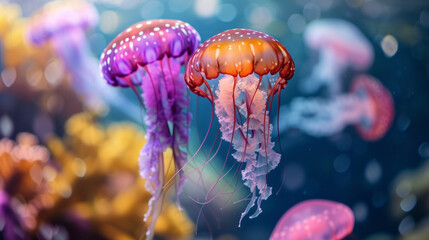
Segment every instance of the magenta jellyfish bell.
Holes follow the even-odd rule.
[[[276,225],[269,239],[270,240],[341,240],[352,232],[354,224],[354,216],[352,210],[347,206],[341,203],[327,200],[307,200],[294,206],[283,215]]]
[[[193,53],[200,43],[200,37],[194,28],[187,23],[175,20],[151,20],[140,22],[131,26],[117,36],[106,48],[101,56],[100,64],[102,73],[107,83],[113,86],[130,87],[135,91],[135,86],[141,87],[145,114],[144,122],[147,128],[146,136],[147,142],[141,151],[139,159],[140,174],[146,181],[145,187],[153,195],[149,202],[149,209],[145,215],[145,222],[151,216],[151,222],[146,233],[147,239],[151,239],[153,235],[153,229],[162,206],[163,190],[165,182],[163,152],[170,147],[173,151],[176,170],[180,170],[187,160],[186,148],[188,141],[188,132],[190,120],[190,115],[187,111],[188,103],[188,98],[186,94],[186,86],[180,73],[181,66],[185,64],[189,56]],[[176,193],[180,193],[184,182],[179,180],[176,184]],[[184,172],[180,171],[179,176],[181,180]]]
[[[267,183],[267,174],[277,166],[282,156],[273,150],[274,144],[271,140],[272,127],[269,114],[271,104],[276,93],[280,96],[281,90],[285,88],[289,79],[294,75],[295,67],[292,58],[284,46],[274,38],[264,33],[246,29],[231,29],[218,34],[209,39],[200,46],[192,56],[186,69],[185,80],[192,92],[209,100],[212,105],[212,122],[215,113],[218,118],[223,140],[228,141],[236,151],[232,155],[239,164],[239,170],[245,164],[245,168],[241,171],[245,186],[250,187],[251,195],[250,201],[241,216],[239,226],[241,221],[256,204],[257,208],[250,218],[255,218],[262,212],[261,205],[262,200],[266,200],[271,194],[271,188]],[[216,184],[207,192],[205,202],[210,202],[209,193],[215,188]],[[211,122],[206,137],[203,141],[202,146],[211,128]]]

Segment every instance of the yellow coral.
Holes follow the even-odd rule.
[[[144,230],[143,215],[147,210],[147,203],[151,195],[144,189],[144,180],[139,177],[137,160],[140,150],[146,141],[143,132],[135,125],[128,123],[115,123],[106,128],[94,123],[93,116],[87,113],[81,113],[73,116],[66,122],[66,136],[62,139],[53,136],[48,142],[48,146],[54,156],[63,165],[61,170],[52,182],[52,186],[60,192],[63,182],[68,183],[72,192],[70,196],[60,196],[61,192],[57,193],[57,205],[67,205],[81,216],[90,220],[97,230],[110,239],[136,239]],[[167,199],[155,230],[156,235],[168,238],[190,238],[193,233],[193,224],[184,213],[180,211],[174,203]],[[167,151],[164,156],[166,166],[172,164],[172,151]],[[175,171],[171,168],[166,173],[168,178],[172,177]]]
[[[13,26],[14,21],[21,16],[21,9],[19,5],[17,4],[0,3],[0,37],[4,36],[4,35],[10,28],[12,24]]]

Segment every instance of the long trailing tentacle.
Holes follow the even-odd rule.
[[[189,100],[186,94],[186,87],[185,83],[182,79],[183,76],[180,73],[180,65],[173,59],[168,59],[167,62],[169,74],[164,77],[169,78],[171,86],[166,86],[172,99],[171,116],[168,120],[172,123],[172,144],[171,146],[173,153],[176,169],[181,169],[187,161],[187,153],[186,149],[189,139],[189,126],[191,115],[187,110],[189,104]],[[183,177],[185,172],[181,171],[177,177],[179,179],[175,181],[176,191],[176,197],[179,208],[181,207],[179,199],[179,195],[182,191],[184,183]]]
[[[153,237],[155,224],[162,208],[162,201],[164,192],[163,187],[165,182],[164,171],[164,164],[163,153],[171,144],[171,136],[169,131],[165,113],[163,109],[162,100],[166,98],[165,93],[160,89],[164,88],[164,81],[157,79],[160,77],[159,73],[155,71],[151,71],[150,67],[145,67],[147,75],[143,78],[142,85],[143,91],[142,96],[147,109],[145,118],[145,122],[147,127],[146,137],[147,141],[140,153],[139,161],[140,173],[141,177],[145,179],[145,189],[153,195],[149,201],[148,210],[144,216],[144,221],[146,222],[150,219],[150,223],[146,233],[146,239],[152,239]],[[150,76],[152,72],[154,76]]]

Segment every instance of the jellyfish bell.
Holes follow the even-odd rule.
[[[394,104],[392,96],[389,91],[378,80],[371,76],[362,74],[354,78],[349,92],[334,97],[330,99],[325,99],[316,97],[310,98],[295,98],[288,107],[283,107],[282,116],[284,120],[279,126],[279,131],[282,132],[291,128],[297,128],[312,136],[319,137],[329,136],[341,132],[347,125],[354,125],[359,135],[365,140],[370,141],[374,141],[378,140],[384,136],[392,125],[394,114]]]
[[[270,134],[272,130],[269,114],[274,95],[278,93],[279,99],[281,91],[292,77],[295,69],[294,63],[290,55],[284,46],[274,38],[264,33],[246,29],[232,29],[218,34],[209,39],[200,46],[191,57],[185,72],[185,81],[192,92],[209,100],[212,105],[212,115],[209,128],[201,146],[204,144],[210,131],[214,115],[218,117],[223,140],[227,141],[237,151],[232,155],[237,161],[240,169],[245,164],[242,174],[244,184],[250,188],[252,197],[240,219],[238,225],[256,203],[258,208],[250,218],[257,217],[262,211],[260,203],[271,195],[271,187],[267,186],[266,175],[277,166],[281,156],[273,150],[274,144],[271,140]],[[210,195],[216,186],[217,181],[206,194],[205,203],[211,202]],[[221,176],[225,172],[222,168]]]
[[[368,75],[359,75],[354,78],[351,88],[351,92],[356,94],[366,99],[367,112],[355,126],[356,130],[361,137],[366,140],[373,141],[377,140],[384,136],[392,124],[394,116],[394,105],[392,96],[388,90],[376,79]]]
[[[199,35],[194,28],[187,23],[176,20],[162,20],[153,20],[136,23],[120,34],[107,46],[101,57],[101,70],[105,80],[111,85],[115,86],[128,87],[132,84],[137,86],[141,84],[138,75],[149,67],[154,63],[160,63],[165,58],[174,60],[165,63],[177,66],[184,64],[186,59],[198,46],[201,40]],[[168,69],[168,65],[162,66]]]
[[[185,80],[189,88],[195,93],[206,98],[213,99],[210,93],[201,89],[201,84],[207,86],[206,80],[215,79],[221,74],[226,74],[235,77],[245,77],[251,74],[257,74],[260,78],[269,73],[272,75],[279,73],[279,77],[276,83],[283,88],[286,86],[288,80],[293,76],[295,67],[293,61],[285,47],[274,38],[264,33],[246,29],[232,29],[218,34],[205,42],[199,47],[189,61],[189,66],[186,70],[185,75]]]
[[[91,54],[89,43],[86,36],[86,32],[98,24],[98,13],[95,7],[88,2],[77,0],[70,1],[62,0],[48,3],[33,15],[30,19],[27,34],[28,40],[35,46],[40,46],[49,44],[52,48],[70,74],[70,82],[73,89],[82,99],[85,106],[89,108],[92,112],[99,114],[107,113],[110,106],[131,117],[136,121],[141,121],[134,113],[139,110],[137,105],[133,104],[125,98],[105,85],[103,80],[99,73],[98,60]],[[122,107],[127,105],[127,109]]]
[[[146,181],[145,187],[152,195],[144,220],[147,221],[151,218],[145,239],[152,239],[156,220],[160,213],[165,192],[164,187],[166,180],[164,174],[163,153],[169,146],[173,151],[173,156],[179,179],[176,183],[176,193],[179,194],[183,186],[184,171],[180,171],[187,160],[186,148],[188,141],[188,131],[191,115],[187,112],[188,98],[186,94],[186,86],[180,73],[180,67],[186,63],[188,58],[195,50],[200,42],[200,37],[194,28],[187,23],[176,20],[161,20],[144,21],[134,24],[118,35],[106,48],[103,52],[100,59],[100,68],[106,82],[111,86],[131,87],[137,95],[136,87],[141,87],[143,101],[140,100],[145,109],[145,124],[147,128],[146,135],[147,141],[140,153],[139,162],[140,174]]]
[[[307,46],[319,54],[319,59],[309,78],[304,81],[303,90],[309,93],[315,92],[322,86],[327,87],[331,95],[337,94],[342,90],[341,75],[349,68],[359,71],[364,71],[368,69],[373,62],[374,54],[372,45],[360,30],[351,23],[340,19],[319,19],[311,22],[307,27],[304,33],[304,40]]]
[[[341,203],[327,200],[307,200],[294,206],[283,215],[276,225],[269,239],[272,240],[308,240],[312,239],[329,240],[337,240],[342,239],[352,232],[354,224],[354,218],[352,210],[347,206]]]
[[[58,0],[45,4],[42,9],[37,12],[32,16],[29,28],[28,35],[31,42],[37,45],[41,45],[49,41],[56,50],[57,53],[62,54],[63,59],[74,52],[76,53],[80,53],[83,51],[76,51],[77,48],[87,47],[81,44],[86,41],[84,31],[93,28],[98,22],[98,12],[92,4],[78,0],[66,1],[62,0]],[[74,67],[68,62],[66,62],[67,67]],[[63,54],[66,50],[69,54]]]

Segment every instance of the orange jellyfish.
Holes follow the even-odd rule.
[[[262,200],[266,200],[271,194],[271,188],[267,184],[267,174],[278,165],[281,155],[273,150],[274,144],[271,140],[272,127],[269,114],[274,95],[278,93],[279,102],[281,90],[286,87],[288,80],[292,78],[295,68],[293,60],[284,46],[274,38],[267,34],[261,32],[245,29],[232,29],[218,34],[209,39],[201,45],[191,57],[185,72],[185,81],[192,92],[209,100],[212,105],[212,116],[209,129],[201,145],[203,145],[210,131],[214,115],[218,117],[222,139],[230,143],[227,158],[232,146],[236,152],[232,154],[233,158],[238,161],[244,183],[251,190],[251,198],[245,210],[241,215],[239,227],[243,218],[251,209],[257,203],[257,209],[249,218],[255,218],[262,212],[261,205]],[[211,201],[209,196],[222,176],[218,181],[213,185],[206,195],[204,204]],[[226,162],[220,176],[224,173]],[[208,80],[212,80],[210,85]]]

